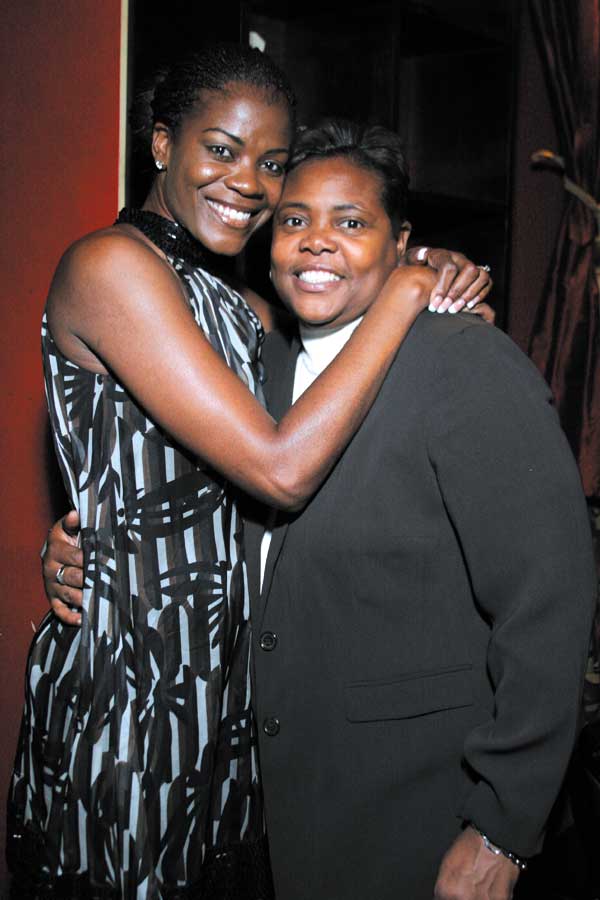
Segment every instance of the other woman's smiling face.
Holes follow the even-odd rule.
[[[158,176],[146,207],[182,224],[211,251],[228,256],[236,255],[242,250],[252,233],[268,220],[280,198],[291,137],[291,126],[288,108],[284,100],[273,99],[267,91],[241,83],[232,83],[223,90],[201,91],[197,110],[187,114],[175,136],[166,126],[155,126],[153,145],[154,157],[166,166],[166,171]]]
[[[390,219],[382,203],[382,184],[377,173],[361,167],[345,156],[322,159],[310,159],[296,167],[288,174],[279,206],[275,212],[271,256],[273,283],[283,302],[303,323],[314,326],[341,326],[361,316],[375,299],[405,248],[408,232],[402,231],[399,240],[394,237]]]

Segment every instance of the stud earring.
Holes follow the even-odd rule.
[[[155,159],[155,163],[156,167],[159,171],[162,171],[166,169],[165,165],[161,160]]]

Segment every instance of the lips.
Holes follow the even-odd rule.
[[[299,269],[292,273],[295,283],[300,291],[310,293],[320,293],[336,288],[338,284],[344,280],[344,276],[336,272],[329,268],[316,266],[306,266],[305,268]]]
[[[252,216],[256,214],[257,210],[249,211],[236,208],[232,206],[208,199],[207,204],[219,219],[225,224],[232,227],[242,229],[247,226]]]
[[[316,285],[326,284],[341,281],[341,276],[334,272],[329,270],[315,269],[307,269],[296,274],[299,280],[307,284]]]

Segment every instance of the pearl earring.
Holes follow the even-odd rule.
[[[156,167],[159,171],[162,171],[166,169],[165,165],[161,160],[155,159],[155,163]]]

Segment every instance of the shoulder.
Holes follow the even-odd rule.
[[[50,318],[59,311],[69,310],[74,313],[84,310],[87,302],[97,305],[99,298],[104,296],[110,301],[134,295],[132,288],[136,284],[149,289],[165,283],[176,283],[176,277],[166,260],[152,245],[132,228],[119,226],[106,228],[92,233],[78,240],[69,247],[61,259],[52,282],[48,299],[48,311]]]
[[[399,352],[393,370],[396,383],[402,384],[433,430],[443,429],[466,415],[475,419],[491,409],[499,419],[527,415],[533,410],[541,411],[542,416],[555,416],[550,389],[533,363],[505,333],[475,316],[464,314],[454,315],[431,313],[426,311],[419,316]]]
[[[473,370],[473,366],[484,365],[489,373],[497,372],[505,377],[517,374],[540,385],[545,385],[541,375],[533,363],[508,335],[499,328],[484,321],[478,316],[466,314],[450,315],[425,312],[419,316],[409,335],[417,353],[430,358],[432,366],[438,374]]]
[[[494,331],[499,331],[486,323],[479,317],[464,313],[455,315],[433,313],[426,310],[417,317],[410,333],[411,340],[423,347],[427,346],[438,347],[465,333],[470,333],[472,329],[480,330],[483,337],[483,330]]]
[[[185,307],[189,314],[189,308],[179,279],[165,258],[133,229],[119,226],[95,232],[72,244],[62,257],[52,282],[46,306],[49,329],[60,351],[73,362],[95,371],[104,371],[97,350],[100,342],[128,328],[142,317],[148,321],[156,321],[167,311]]]
[[[165,261],[141,235],[138,237],[134,229],[122,227],[110,227],[89,234],[75,242],[68,248],[61,259],[57,268],[56,279],[65,284],[74,284],[84,287],[91,281],[110,278],[126,269],[136,270],[142,267],[149,272],[149,276],[165,267]]]

